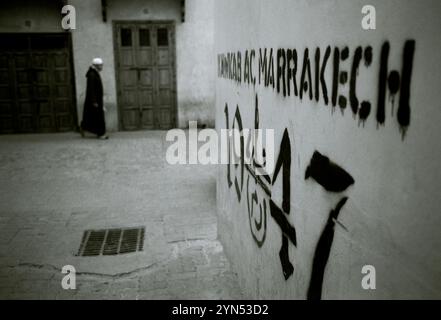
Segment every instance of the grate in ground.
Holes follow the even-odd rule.
[[[142,251],[143,247],[145,231],[145,227],[136,227],[134,228],[120,228],[96,230],[86,230],[83,235],[80,247],[77,256],[83,256],[114,255]]]

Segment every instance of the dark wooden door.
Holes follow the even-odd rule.
[[[117,75],[119,112],[120,116],[120,125],[123,130],[154,129],[169,129],[175,127],[176,119],[176,89],[174,27],[173,23],[145,22],[116,22],[115,27],[115,48]]]
[[[73,97],[73,87],[71,75],[70,54],[67,35],[27,34],[2,34],[0,40],[0,133],[8,133],[59,132],[73,130],[75,124]]]

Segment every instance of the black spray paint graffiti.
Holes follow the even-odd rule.
[[[413,58],[415,47],[415,41],[407,41],[404,46],[403,61],[401,75],[401,81],[399,72],[394,70],[388,74],[388,59],[390,47],[388,42],[384,43],[381,50],[381,59],[379,84],[378,101],[376,117],[378,124],[384,125],[385,120],[385,109],[386,87],[386,80],[392,100],[392,107],[394,104],[394,97],[397,92],[400,91],[400,96],[397,114],[397,119],[400,124],[403,136],[410,123],[410,107],[409,103],[410,93],[410,84],[413,65]]]
[[[292,275],[294,268],[289,259],[288,246],[290,241],[295,247],[297,244],[295,228],[288,221],[287,216],[290,212],[290,194],[291,196],[290,187],[291,165],[291,146],[288,132],[285,128],[280,146],[280,152],[276,164],[272,182],[273,185],[279,176],[280,170],[282,167],[282,188],[283,192],[282,199],[282,208],[278,207],[271,198],[270,203],[270,207],[271,215],[282,230],[282,246],[279,253],[280,259],[282,264],[282,268],[285,279],[287,279]]]
[[[316,247],[314,256],[310,283],[307,295],[307,299],[312,300],[316,300],[321,298],[323,279],[326,265],[329,258],[334,236],[334,227],[341,209],[347,201],[348,197],[343,197],[338,203],[336,207],[330,213],[326,224],[323,230]],[[330,161],[328,157],[324,156],[317,151],[315,151],[305,172],[305,180],[311,177],[327,191],[339,193],[344,191],[355,182],[352,176],[342,168]]]
[[[341,192],[347,189],[351,185],[355,182],[351,175],[343,169],[329,160],[326,156],[321,155],[318,151],[315,151],[310,161],[310,164],[307,168],[305,174],[305,179],[312,178],[318,183],[326,190],[332,192]]]
[[[246,168],[249,174],[247,180],[247,204],[249,223],[252,236],[254,240],[259,248],[263,245],[266,237],[267,223],[267,199],[265,197],[271,197],[270,187],[271,179],[268,175],[255,175],[255,169],[257,168],[261,170],[265,167],[265,149],[262,150],[263,158],[263,162],[259,163],[256,159],[255,149],[252,149],[251,154],[253,167],[247,164]],[[250,192],[250,179],[252,176],[254,180],[254,187],[259,186],[265,195],[262,199],[262,202],[259,202],[258,194],[257,190]],[[258,98],[256,94],[255,107],[255,116],[254,129],[259,129]],[[255,217],[254,212],[254,204],[259,205],[259,218]],[[250,152],[251,139],[249,139],[247,145],[246,152]]]
[[[241,158],[239,165],[237,159],[234,166],[235,178],[235,189],[238,201],[241,201],[242,190],[244,175],[244,168],[247,169],[246,197],[250,230],[253,239],[259,248],[263,246],[267,233],[267,205],[269,201],[269,209],[272,217],[281,230],[282,236],[279,256],[284,277],[286,281],[294,272],[294,267],[289,256],[289,244],[297,245],[297,239],[295,227],[288,220],[291,204],[291,145],[288,130],[285,129],[282,138],[273,176],[265,175],[256,175],[256,167],[263,168],[265,163],[258,163],[254,157],[254,149],[251,153],[254,160],[252,165],[247,164],[243,165],[244,153],[250,151],[248,147],[244,149],[245,145],[249,146],[250,141],[240,140],[240,155],[232,155]],[[320,299],[325,269],[330,253],[334,236],[334,227],[341,209],[346,202],[347,197],[343,197],[329,215],[328,220],[316,246],[309,288],[307,295],[308,299]],[[311,178],[329,192],[339,193],[344,191],[355,182],[351,175],[342,168],[317,151],[315,151],[305,172],[305,180]],[[271,188],[280,176],[282,180],[282,203],[279,207],[273,200]],[[239,131],[243,130],[239,107],[237,105],[233,123],[237,123]],[[255,129],[259,129],[259,121],[258,98],[256,94],[255,107]],[[230,163],[227,167],[227,181],[230,189],[232,185]],[[227,103],[224,110],[226,118],[226,126],[229,130],[229,113]],[[230,141],[228,141],[229,158],[231,156],[231,148]],[[257,188],[264,195],[259,199]],[[259,209],[255,215],[255,208]]]
[[[223,54],[218,54],[218,77],[232,80],[239,84],[243,83],[255,86],[256,84],[271,88],[285,97],[294,96],[301,100],[308,99],[319,103],[321,95],[326,106],[330,102],[333,109],[338,105],[342,112],[347,108],[348,102],[354,117],[358,115],[359,122],[364,124],[371,113],[372,105],[371,100],[365,99],[360,103],[356,89],[362,61],[364,67],[363,72],[369,71],[378,72],[372,65],[373,57],[373,50],[371,46],[362,47],[358,46],[352,51],[347,46],[342,48],[327,46],[323,53],[323,59],[321,50],[318,46],[313,53],[309,48],[304,48],[302,64],[297,49],[290,49],[280,48],[276,50],[272,48],[259,48],[259,50],[246,50],[244,54],[245,58],[242,66],[242,51]],[[380,54],[378,80],[378,91],[376,115],[377,125],[384,125],[385,121],[386,95],[387,89],[392,102],[392,114],[393,116],[394,97],[399,92],[400,96],[397,114],[397,119],[403,138],[410,123],[410,96],[411,78],[415,45],[415,40],[408,40],[404,43],[401,74],[397,70],[388,71],[390,46],[388,41],[382,45]],[[325,76],[328,63],[332,63],[332,78],[329,94]],[[352,61],[349,72],[341,69],[341,64],[349,60],[352,52]],[[349,97],[339,93],[339,88],[347,84],[349,88]],[[312,58],[314,62],[314,69],[311,62]]]
[[[244,162],[244,148],[245,142],[242,134],[240,137],[240,155],[232,155],[236,157],[234,166],[235,172],[235,180],[237,198],[240,203],[241,200],[242,188],[239,188],[238,175],[243,182],[244,172],[245,167],[248,173],[246,188],[246,194],[249,222],[252,236],[258,247],[261,247],[265,241],[267,229],[267,204],[269,201],[269,208],[271,215],[279,226],[282,232],[282,244],[279,254],[283,272],[285,279],[287,279],[292,275],[294,268],[289,258],[288,247],[290,241],[295,247],[297,243],[295,229],[288,221],[287,216],[290,212],[290,195],[291,150],[288,132],[289,131],[285,130],[280,147],[281,151],[276,162],[273,176],[256,174],[256,168],[264,169],[265,163],[258,163],[254,156],[255,150],[252,150],[253,164],[242,165]],[[281,173],[283,189],[282,202],[282,207],[280,207],[271,199],[271,188]],[[239,107],[237,105],[233,124],[238,123],[239,133],[243,130]],[[256,96],[254,129],[259,129],[259,124],[258,96]],[[232,187],[231,169],[229,163],[227,170],[227,179],[229,187]],[[225,105],[225,111],[227,129],[229,129],[229,114],[228,105]],[[261,190],[264,195],[259,203],[258,190],[251,191],[252,186]],[[254,215],[254,210],[255,206],[259,208],[259,215]],[[231,148],[230,141],[228,142],[229,157],[231,157]],[[254,180],[254,185],[250,184],[250,179]],[[251,138],[245,144],[249,145]]]

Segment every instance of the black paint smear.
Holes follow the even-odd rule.
[[[291,49],[287,49],[286,52],[286,58],[287,74],[287,78],[286,82],[287,88],[287,95],[290,96],[290,90],[291,92],[290,86],[291,80],[293,77],[292,71],[290,67],[290,62],[292,58],[292,51]]]
[[[253,59],[255,56],[255,50],[253,50],[255,49],[251,50],[250,57],[250,63],[249,61],[250,65],[249,72],[250,78],[254,86],[256,82],[256,78],[253,75],[252,71]]]
[[[254,148],[252,154],[254,167],[261,168],[266,165],[266,153],[265,148],[262,148],[262,158],[264,162],[263,165],[256,162],[256,151]],[[254,125],[254,129],[259,129],[259,117],[258,100],[258,96],[256,93],[255,100],[255,114]],[[271,183],[271,178],[267,174],[259,176],[262,177],[270,183]],[[251,140],[251,136],[249,140],[250,142]]]
[[[264,81],[264,86],[266,86],[266,82],[267,66],[267,48],[264,48],[263,55],[262,54],[262,50],[263,49],[259,48],[259,64],[258,62],[259,68],[259,86],[261,83],[261,78],[262,74],[263,74],[265,78]]]
[[[263,223],[263,230],[264,230],[263,234],[262,239],[259,240],[253,231],[251,218],[255,215],[253,213],[254,207],[253,202],[258,203],[257,192],[252,193],[251,200],[251,206],[250,208],[249,193],[249,184],[250,176],[249,174],[247,181],[247,205],[249,217],[249,223],[252,236],[258,247],[261,248],[265,241],[266,237],[267,223],[267,219],[266,202],[264,202],[264,209],[262,212],[262,208],[260,205],[260,224],[255,221],[255,225],[258,231],[261,229]]]
[[[244,138],[242,134],[243,130],[242,120],[241,117],[239,107],[237,105],[232,127],[234,130],[236,122],[238,123],[239,130],[238,130],[240,134],[240,150],[241,180],[240,187],[236,176],[234,181],[237,195],[239,203],[241,200],[241,193],[243,188],[244,168]],[[240,165],[235,163],[236,168]]]
[[[394,70],[395,71],[390,72],[388,79],[388,87],[391,94],[391,95],[395,95],[398,91],[400,86],[400,77],[398,72]]]
[[[349,91],[349,98],[352,111],[354,115],[357,114],[358,110],[358,106],[359,102],[356,95],[356,83],[359,65],[362,57],[362,49],[361,47],[357,47],[355,51],[351,70],[351,75]]]
[[[324,59],[323,57],[323,62],[321,67],[320,76],[320,81],[322,89],[323,96],[325,103],[325,105],[328,105],[328,100],[327,89],[325,80],[324,75],[326,67],[327,62],[331,52],[331,50],[330,46],[328,46],[325,52]],[[318,91],[317,89],[316,96],[317,97],[318,95]]]
[[[286,281],[293,273],[294,271],[294,268],[292,264],[289,259],[288,242],[288,240],[286,236],[282,235],[282,246],[279,252],[279,256],[281,261],[283,273]]]
[[[282,266],[282,270],[286,281],[292,274],[294,269],[294,268],[289,259],[289,249],[288,251],[289,239],[295,246],[297,245],[296,238],[296,232],[294,227],[290,225],[283,211],[270,199],[270,211],[272,216],[283,232],[282,237],[282,245],[279,254],[280,259]]]
[[[234,80],[236,80],[237,76],[236,62],[236,58],[235,54],[232,54],[233,71],[233,75],[232,75]]]
[[[288,238],[295,246],[297,245],[295,228],[291,226],[286,216],[290,213],[290,197],[291,193],[290,188],[291,158],[291,148],[288,130],[285,129],[280,146],[279,156],[276,162],[275,169],[272,181],[272,184],[274,184],[282,166],[283,166],[282,179],[283,188],[282,203],[282,209],[280,208],[270,198],[270,209],[271,215],[282,230],[282,246],[279,255],[281,261],[283,273],[286,280],[293,274],[294,268],[289,259],[288,242]]]
[[[381,52],[380,64],[379,81],[378,101],[376,117],[378,124],[384,124],[385,120],[385,103],[386,89],[386,85],[388,70],[387,65],[388,67],[388,60],[390,45],[389,47],[389,42],[385,42],[382,47]]]
[[[348,58],[349,54],[349,48],[346,46],[341,52],[341,60],[344,61]]]
[[[321,235],[317,244],[313,260],[312,270],[310,282],[307,294],[307,300],[320,300],[321,298],[324,274],[325,269],[328,261],[334,237],[334,228],[335,224],[334,220],[337,219],[341,209],[345,204],[348,198],[345,197],[340,200],[335,209],[330,212],[326,225]]]
[[[371,107],[371,106],[370,102],[366,101],[363,101],[361,104],[361,106],[359,112],[359,117],[361,121],[365,121],[368,117],[370,113]]]
[[[238,62],[238,67],[237,80],[240,84],[242,81],[242,58],[241,58],[242,56],[240,51],[237,52],[238,57],[237,64]]]
[[[284,212],[270,199],[270,209],[271,215],[275,220],[275,221],[281,229],[284,235],[286,235],[289,239],[295,246],[297,245],[296,236],[296,231],[294,227],[290,224]]]
[[[317,47],[316,49],[315,56],[315,98],[318,103],[319,100],[319,72],[320,64],[319,66],[320,60],[320,48]]]
[[[365,66],[367,67],[371,65],[373,55],[372,54],[372,48],[373,47],[369,46],[365,48],[364,52],[364,56]]]
[[[275,87],[274,74],[274,70],[273,53],[273,48],[270,48],[268,67],[268,85],[272,85],[273,89]]]
[[[245,53],[244,71],[244,82],[248,84],[250,83],[249,74],[249,57],[248,50],[246,50]]]
[[[309,96],[311,101],[313,99],[312,84],[311,69],[310,67],[309,52],[308,48],[306,48],[304,54],[303,64],[301,77],[300,84],[300,94],[299,96],[301,100],[303,96],[303,91],[307,91],[309,87]],[[305,77],[306,71],[308,74],[308,83],[305,82]],[[308,85],[309,82],[309,86]]]
[[[285,49],[278,49],[277,52],[277,92],[280,93],[280,81],[282,77],[283,83],[283,94],[285,98],[286,96],[286,85],[285,76],[286,62],[286,58]],[[280,64],[280,61],[283,57],[283,62],[284,63]]]
[[[347,104],[347,100],[346,97],[340,95],[338,100],[339,106],[341,109],[345,109]]]
[[[348,76],[347,72],[346,71],[342,71],[340,74],[340,84],[345,84],[347,82]]]
[[[228,67],[228,78],[231,79],[232,79],[232,66],[231,57],[231,53],[227,53]]]
[[[290,83],[291,79],[293,80],[294,88],[294,93],[296,97],[298,94],[298,92],[296,80],[297,64],[297,53],[296,49],[290,50],[292,49],[288,49],[287,52],[287,59],[288,75],[287,86],[288,96],[290,96],[290,89],[291,85]],[[292,58],[294,64],[294,66],[291,70],[290,66],[290,62]]]
[[[275,166],[275,170],[273,175],[272,184],[274,185],[280,170],[283,165],[282,179],[283,187],[283,193],[282,208],[288,215],[290,211],[290,183],[291,161],[291,148],[289,136],[287,128],[286,130],[285,128],[281,142],[280,147],[279,155]]]
[[[254,158],[254,154],[255,150],[254,148],[250,148],[254,146],[252,146],[253,138],[251,134],[248,137],[247,141],[245,141],[246,145],[245,150],[246,155],[248,159],[253,159],[253,163],[255,163]],[[258,129],[259,127],[259,113],[258,102],[257,93],[256,95],[254,113],[254,129]],[[249,155],[250,149],[251,149],[251,156]]]
[[[260,217],[259,222],[255,221],[255,225],[257,230],[260,231],[262,227],[262,223],[266,229],[266,203],[264,199],[263,202],[264,206],[263,207],[264,209],[262,210],[262,206],[263,205],[259,204],[260,213]],[[256,195],[256,201],[258,201],[257,198],[257,192]],[[262,218],[263,215],[263,220]],[[263,213],[265,214],[262,214]]]
[[[339,70],[340,54],[340,53],[338,47],[334,48],[333,65],[333,78],[332,97],[332,106],[335,107],[337,102],[338,79]]]
[[[405,42],[404,49],[402,69],[402,78],[400,92],[400,96],[399,105],[397,113],[397,116],[403,136],[404,137],[405,132],[410,123],[410,107],[409,103],[410,93],[410,88],[411,76],[413,64],[413,59],[415,47],[415,40],[409,40]]]
[[[332,162],[329,158],[321,154],[317,151],[315,151],[312,157],[309,165],[306,170],[305,175],[305,180],[311,177],[318,183],[328,191],[333,192],[341,192],[347,189],[351,185],[355,182],[352,176],[342,168],[336,164]]]
[[[231,159],[230,140],[228,136],[227,143],[228,155],[227,174],[228,187],[231,188],[232,184],[231,178],[230,165]],[[229,132],[229,118],[228,105],[226,102],[224,111],[226,118],[226,128]]]

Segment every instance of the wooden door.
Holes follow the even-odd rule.
[[[73,87],[71,75],[70,53],[68,45],[68,39],[66,35],[33,34],[14,34],[0,35],[0,132],[7,133],[25,132],[29,133],[40,132],[56,132],[73,130],[75,121],[75,115],[73,99]]]
[[[176,119],[176,96],[174,28],[173,23],[151,22],[115,22],[115,49],[120,123],[122,130],[157,129],[169,129],[175,127]]]

